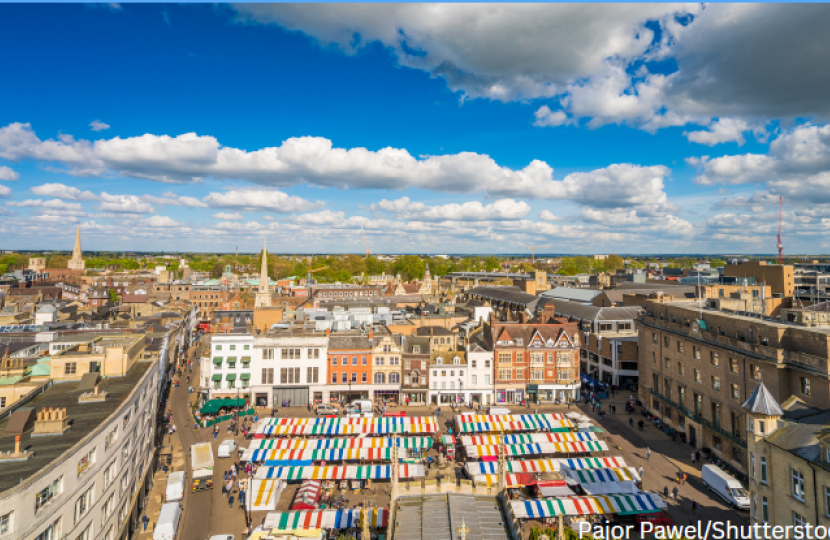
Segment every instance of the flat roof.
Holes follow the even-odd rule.
[[[61,435],[40,436],[32,438],[33,427],[24,432],[21,439],[21,449],[34,452],[34,456],[26,461],[3,462],[0,466],[0,492],[10,489],[39,472],[84,438],[96,428],[117,409],[148,370],[153,366],[155,362],[137,362],[125,377],[105,377],[99,384],[99,390],[109,394],[105,401],[82,404],[78,403],[79,396],[85,391],[79,389],[80,381],[56,383],[22,406],[38,409],[49,407],[67,409],[67,417],[71,424],[71,428]],[[8,416],[0,420],[0,452],[9,452],[14,450],[14,436],[4,434],[9,420]]]
[[[443,494],[412,496],[404,496],[397,499],[397,506],[394,518],[395,524],[395,533],[394,540],[454,540],[460,536],[457,531],[463,524],[468,530],[464,538],[471,540],[510,540],[510,536],[497,499],[491,496],[460,494]]]

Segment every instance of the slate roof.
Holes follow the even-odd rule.
[[[590,303],[592,299],[604,291],[593,289],[584,289],[569,287],[557,287],[555,288],[541,293],[540,296],[557,299],[586,303]]]
[[[454,335],[452,331],[443,327],[433,326],[424,326],[426,327],[421,327],[416,330],[416,335],[424,337],[429,336],[449,336]]]
[[[769,443],[803,459],[820,464],[827,469],[828,465],[820,454],[819,437],[825,434],[830,422],[830,410],[822,413],[801,419],[796,423],[785,422],[772,433],[764,439]]]
[[[465,294],[471,295],[475,295],[490,299],[517,304],[525,307],[528,309],[533,310],[539,300],[538,296],[527,294],[518,287],[514,286],[480,286],[467,290]]]
[[[417,354],[424,355],[429,355],[429,347],[430,343],[428,337],[407,337],[404,341],[404,345],[403,354],[416,354],[412,352],[413,350],[413,346],[420,346],[420,352]]]
[[[370,350],[373,348],[371,340],[369,340],[367,336],[333,336],[329,339],[328,351],[343,350]]]
[[[569,317],[580,320],[610,320],[614,321],[623,320],[633,320],[637,318],[641,308],[637,306],[625,307],[597,307],[592,305],[562,300],[555,300],[557,301],[545,302],[554,304],[554,311],[557,316]]]
[[[747,400],[741,407],[752,413],[768,416],[783,416],[784,412],[764,384],[761,381]]]

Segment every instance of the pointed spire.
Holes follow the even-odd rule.
[[[761,381],[748,399],[741,407],[751,413],[766,416],[783,416],[783,412],[780,406],[764,384]]]
[[[264,240],[261,268],[258,291],[260,293],[269,293],[269,280],[268,276],[267,255],[267,241]]]
[[[78,225],[72,258],[68,262],[67,268],[75,270],[85,270],[85,262],[83,259],[81,248],[80,225]]]
[[[76,234],[76,238],[74,246],[73,254],[73,258],[81,258],[81,244],[80,229],[80,225],[78,225]]]

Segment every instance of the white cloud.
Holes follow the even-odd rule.
[[[173,219],[168,216],[155,215],[151,217],[144,220],[143,221],[144,224],[150,227],[178,227],[182,225],[179,221]]]
[[[534,126],[543,127],[552,127],[566,125],[572,122],[570,120],[566,113],[560,110],[553,111],[546,105],[542,105],[534,114],[535,117]]]
[[[543,210],[538,213],[539,218],[545,221],[551,222],[552,221],[560,221],[565,218],[556,215],[547,210]]]
[[[180,196],[170,191],[163,193],[161,197],[157,197],[152,195],[145,195],[141,197],[143,201],[154,204],[174,206],[178,206],[200,208],[205,208],[209,206],[195,197],[184,196]]]
[[[694,5],[666,4],[607,4],[600,8],[574,4],[336,4],[326,6],[294,4],[240,4],[235,6],[243,20],[278,24],[290,30],[304,31],[325,45],[334,44],[350,55],[374,42],[379,42],[394,53],[399,63],[446,79],[451,89],[465,92],[466,96],[508,100],[549,97],[574,80],[589,77],[603,70],[607,59],[629,59],[642,56],[649,48],[654,33],[644,25],[649,20],[669,21],[675,13],[697,12],[700,8]]]
[[[150,213],[154,212],[154,208],[149,203],[143,202],[137,195],[111,195],[102,191],[101,196],[102,202],[99,208],[101,211],[110,212],[141,213]]]
[[[5,181],[15,181],[19,180],[19,173],[12,169],[8,167],[4,166],[0,166],[0,180]]]
[[[251,211],[271,211],[283,213],[300,212],[325,206],[322,201],[312,202],[300,197],[290,196],[280,191],[248,190],[235,189],[222,192],[212,192],[203,199],[210,207],[236,209]]]
[[[447,220],[464,221],[507,220],[521,219],[530,212],[530,207],[526,202],[509,199],[501,199],[485,206],[477,200],[460,204],[454,203],[437,206],[429,206],[420,202],[412,202],[407,196],[403,198],[391,201],[384,199],[370,207],[374,210],[381,210],[395,214],[400,219],[426,221],[443,221]]]
[[[230,221],[243,221],[244,217],[239,213],[218,212],[211,217],[221,220]]]
[[[8,196],[11,192],[12,191],[9,187],[4,185],[0,185],[0,198],[4,198]]]
[[[345,213],[341,211],[335,211],[325,210],[320,212],[303,214],[292,216],[290,219],[291,222],[298,225],[333,225],[345,223]]]
[[[213,228],[225,231],[253,232],[258,231],[277,228],[278,224],[274,223],[270,224],[266,227],[257,222],[248,222],[244,223],[238,222],[231,222],[227,221],[225,222],[220,222],[214,225]]]
[[[90,126],[92,130],[97,132],[111,128],[109,127],[111,126],[99,120],[96,120],[92,122],[91,121]]]
[[[710,146],[722,143],[731,142],[737,142],[739,146],[745,143],[744,132],[751,130],[752,128],[746,121],[734,118],[721,118],[709,126],[707,130],[699,131],[683,132],[689,141]]]
[[[59,183],[49,183],[39,186],[35,186],[29,189],[35,194],[41,196],[53,197],[62,199],[77,200],[97,200],[101,198],[89,191],[82,191],[78,188]]]
[[[30,159],[51,163],[59,163],[69,167],[68,173],[78,176],[92,176],[102,174],[106,169],[104,163],[95,157],[92,145],[89,141],[76,141],[70,136],[61,136],[59,141],[52,139],[41,141],[35,134],[28,123],[13,123],[0,129],[0,158],[15,161]]]
[[[80,203],[69,203],[59,199],[44,200],[38,199],[29,199],[21,201],[11,201],[7,202],[7,206],[22,207],[28,207],[41,208],[53,210],[64,210],[81,211],[82,207]]]

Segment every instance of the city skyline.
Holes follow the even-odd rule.
[[[0,233],[6,238],[3,249],[70,250],[76,225],[81,225],[85,250],[257,252],[266,237],[274,253],[364,253],[363,229],[373,253],[519,254],[535,244],[537,254],[775,253],[779,196],[783,196],[784,255],[828,253],[830,158],[826,70],[820,68],[830,41],[822,30],[830,11],[825,5],[610,5],[416,5],[124,5],[2,6],[0,42],[17,53],[8,60],[0,116]]]

